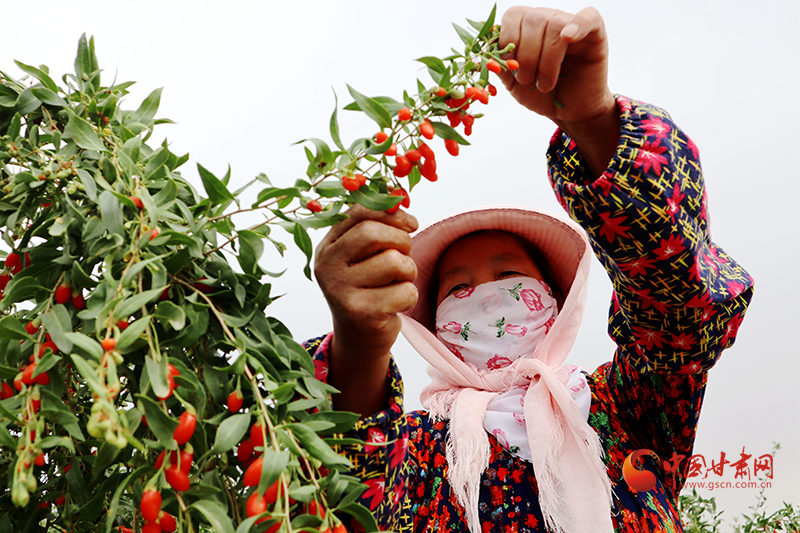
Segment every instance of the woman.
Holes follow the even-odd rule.
[[[402,212],[390,215],[353,207],[350,218],[332,229],[318,248],[315,273],[332,311],[334,332],[312,345],[319,374],[342,392],[334,397],[334,407],[362,414],[356,433],[367,444],[349,453],[368,489],[361,498],[385,529],[479,531],[681,531],[675,504],[684,480],[709,369],[733,341],[752,293],[752,280],[740,267],[710,240],[703,183],[696,147],[660,109],[612,95],[607,86],[607,40],[601,17],[591,8],[572,15],[549,9],[512,8],[503,15],[500,46],[513,42],[520,71],[502,76],[507,89],[523,106],[554,121],[559,126],[548,151],[549,177],[558,199],[574,223],[532,209],[508,207],[472,210],[450,217],[416,233],[416,219]],[[591,249],[611,276],[614,290],[608,330],[618,347],[613,359],[590,374],[563,363],[575,339],[583,308]],[[430,364],[433,381],[422,394],[425,411],[403,414],[400,379],[388,353],[401,328],[409,341]],[[643,449],[654,451],[663,462],[646,458],[643,466],[656,476],[653,488],[634,490],[622,476],[622,464],[630,454]],[[562,106],[553,104],[554,87]]]

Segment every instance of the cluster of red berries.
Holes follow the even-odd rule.
[[[24,264],[21,256],[15,252],[10,252],[6,258],[4,263],[5,267],[0,273],[0,298],[2,298],[5,289],[11,279],[12,276],[18,273],[23,269],[31,265],[31,261],[29,253],[24,253]]]
[[[143,493],[140,504],[140,511],[145,523],[142,528],[142,533],[171,533],[177,530],[177,522],[175,517],[161,510],[162,497],[159,491],[148,487]],[[126,533],[127,528],[120,528],[120,533]]]

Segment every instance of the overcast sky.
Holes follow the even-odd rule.
[[[602,0],[594,3],[604,17],[611,40],[611,90],[664,107],[699,146],[710,199],[713,240],[743,264],[756,279],[756,294],[736,344],[711,372],[695,452],[717,461],[722,451],[734,462],[742,449],[756,457],[770,452],[774,440],[783,446],[776,459],[773,487],[765,492],[774,509],[782,499],[800,505],[800,389],[797,385],[798,282],[797,155],[800,2],[771,0],[761,2]],[[7,20],[0,35],[0,69],[21,78],[13,60],[50,66],[54,80],[71,71],[78,39],[83,32],[94,36],[105,82],[137,81],[126,105],[134,109],[151,90],[164,86],[160,115],[179,123],[162,127],[157,137],[170,139],[172,152],[192,154],[183,172],[200,187],[196,162],[221,176],[231,164],[233,189],[263,171],[277,184],[288,186],[304,174],[306,163],[303,149],[291,143],[307,137],[326,138],[336,91],[342,106],[349,102],[346,83],[368,95],[401,98],[403,90],[416,92],[416,78],[431,83],[414,59],[426,55],[446,55],[451,47],[461,46],[450,22],[466,25],[464,18],[483,19],[491,12],[491,1],[335,1],[239,2],[182,1],[41,2],[18,22]],[[554,125],[524,109],[503,93],[493,100],[457,159],[439,156],[439,183],[422,183],[413,195],[411,212],[425,225],[459,209],[489,204],[524,203],[558,213],[559,209],[546,182],[544,153]],[[288,295],[267,310],[285,322],[299,340],[325,333],[331,326],[325,303],[317,287],[299,275],[287,275],[275,282],[276,292]],[[596,262],[586,318],[570,360],[591,370],[611,357],[614,348],[605,332],[610,285]],[[402,341],[394,348],[405,377],[408,409],[419,408],[418,392],[428,380],[420,359]],[[748,510],[758,491],[728,488],[702,494],[715,495],[728,520]],[[374,132],[376,126],[358,113],[340,112],[342,139],[346,143]],[[300,253],[293,251],[285,261],[273,253],[261,261],[267,270],[301,269]],[[549,6],[575,12],[587,4],[555,0]],[[5,15],[22,10],[19,3],[0,0]],[[501,1],[498,14],[514,4]],[[734,481],[731,471],[717,480]],[[240,228],[252,221],[236,219]]]

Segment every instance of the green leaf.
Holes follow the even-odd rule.
[[[185,326],[186,318],[186,314],[183,308],[168,300],[158,302],[154,316],[158,320],[163,324],[167,323],[176,331],[182,330]]]
[[[227,510],[218,503],[212,500],[206,499],[201,499],[191,504],[190,509],[194,509],[203,514],[211,526],[211,529],[216,533],[234,533],[233,525],[228,515]]]
[[[173,438],[173,434],[179,423],[170,417],[162,410],[160,405],[152,399],[143,395],[137,395],[138,399],[146,417],[148,426],[160,443],[169,449],[175,449],[175,442]]]
[[[327,466],[340,465],[350,469],[352,466],[349,460],[333,451],[313,430],[302,424],[287,424],[285,427],[291,431],[309,454],[323,462]]]
[[[79,79],[90,78],[99,68],[95,52],[94,39],[92,38],[87,42],[85,33],[79,38],[78,51],[74,64],[76,74]],[[93,85],[96,89],[99,85],[99,78],[95,78]]]
[[[123,221],[122,210],[118,199],[111,191],[103,191],[100,195],[100,205],[101,219],[109,232],[123,236],[125,232],[123,225]]]
[[[230,450],[241,441],[249,429],[251,417],[251,414],[236,414],[225,419],[219,426],[217,430],[214,444],[212,450],[213,453],[223,453]]]
[[[440,75],[444,75],[449,72],[448,68],[444,65],[443,61],[437,57],[431,56],[427,56],[419,58],[415,60],[424,64],[430,69]]]
[[[98,395],[105,395],[107,392],[97,379],[95,369],[79,355],[73,353],[70,356],[76,369],[77,369],[79,373],[86,381],[92,391],[93,392]]]
[[[338,114],[338,98],[334,90],[335,104],[334,110],[331,116],[330,123],[330,130],[331,136],[333,140],[336,145],[340,150],[344,151],[345,149],[340,139],[338,119],[337,112]]]
[[[461,145],[470,145],[470,143],[465,139],[453,128],[449,125],[438,121],[431,121],[435,131],[436,135],[444,139],[450,139],[454,140]]]
[[[35,67],[27,65],[15,60],[15,64],[26,73],[32,76],[41,82],[48,89],[53,92],[58,92],[58,87],[50,77],[50,76],[43,71]]]
[[[367,533],[378,532],[380,529],[372,513],[367,508],[360,504],[356,503],[353,503],[345,507],[340,507],[336,509],[355,517],[364,528]]]
[[[61,107],[67,107],[68,105],[66,101],[65,101],[50,89],[41,87],[35,87],[30,90],[37,99],[46,104]]]
[[[391,128],[391,116],[388,110],[377,100],[366,96],[360,93],[348,85],[348,90],[362,111],[368,116],[376,122],[381,129],[387,128]]]
[[[78,419],[64,402],[47,388],[39,387],[42,401],[41,408],[42,415],[65,428],[73,438],[79,441],[86,440],[81,430]]]
[[[480,29],[477,38],[480,39],[484,37],[490,33],[495,22],[497,6],[495,3],[490,14],[486,21]]]
[[[142,292],[123,300],[117,304],[114,314],[115,319],[123,319],[127,318],[142,307],[160,296],[163,292],[165,288],[164,286],[161,287]]]
[[[106,151],[106,147],[100,139],[99,135],[87,121],[70,111],[69,114],[69,121],[63,132],[64,139],[72,139],[80,148],[102,152]]]
[[[394,197],[383,194],[370,189],[363,191],[360,189],[351,193],[352,196],[357,203],[373,210],[380,211],[384,211],[396,205],[402,201],[402,197]]]
[[[198,240],[186,234],[170,230],[161,233],[158,237],[159,241],[159,245],[176,246],[184,246],[191,256],[201,260],[203,257],[202,245]],[[159,256],[159,258],[163,258],[163,256]]]
[[[58,347],[61,352],[69,354],[72,350],[72,343],[65,334],[72,331],[71,319],[69,313],[64,305],[57,304],[50,310],[42,315],[42,322],[46,330],[50,335],[53,341]]]
[[[103,354],[103,350],[100,344],[95,340],[80,332],[70,332],[65,334],[65,336],[69,341],[73,343],[73,348],[77,347],[88,355],[98,360]]]
[[[150,314],[149,316],[139,318],[128,325],[128,326],[119,336],[116,340],[116,349],[122,351],[136,341],[145,331],[148,326],[151,316]]]
[[[402,108],[408,106],[404,103],[387,96],[378,96],[376,97],[372,97],[372,100],[380,104],[393,115]],[[343,108],[344,110],[353,111],[363,111],[357,102],[352,102]]]
[[[307,260],[304,269],[304,275],[311,281],[311,275],[310,264],[313,252],[313,245],[306,229],[300,224],[295,224],[292,230],[295,243],[306,256]]]
[[[270,447],[265,447],[262,455],[263,461],[262,470],[257,490],[263,494],[269,486],[271,486],[280,476],[283,471],[285,471],[292,454],[287,450],[277,451]]]
[[[210,172],[203,167],[198,162],[197,166],[200,176],[200,177],[209,199],[215,205],[219,205],[226,201],[230,201],[235,200],[233,196],[223,183]]]
[[[150,357],[145,357],[145,363],[146,369],[150,383],[156,396],[160,398],[165,398],[169,396],[170,390],[166,376],[167,372],[165,360],[162,356],[162,363],[157,362]]]
[[[30,340],[31,338],[20,321],[15,316],[9,315],[0,319],[0,338],[19,340]]]
[[[333,198],[345,195],[346,191],[338,181],[328,180],[330,181],[324,181],[316,185],[315,190],[320,196],[328,198]]]
[[[258,262],[262,255],[264,248],[261,236],[251,231],[243,230],[238,232],[240,247],[238,260],[244,272],[248,274],[258,275]]]
[[[454,23],[453,24],[454,28],[462,41],[469,47],[474,39],[471,33],[467,30]]]
[[[162,92],[162,88],[158,88],[151,92],[148,96],[142,103],[138,109],[128,116],[130,122],[138,122],[144,124],[151,129],[153,120],[160,104],[160,97]]]

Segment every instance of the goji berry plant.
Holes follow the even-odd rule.
[[[489,73],[518,67],[501,59],[493,11],[485,22],[470,22],[471,30],[455,27],[466,48],[445,58],[421,57],[434,82],[398,99],[366,96],[349,87],[354,102],[344,108],[363,112],[377,123],[377,130],[345,147],[340,138],[336,109],[329,122],[334,149],[321,139],[304,139],[309,164],[304,178],[287,187],[274,186],[263,174],[236,192],[228,188],[230,176],[218,177],[197,164],[202,193],[180,172],[189,157],[171,153],[168,144],[148,145],[155,126],[170,121],[156,118],[161,91],[153,91],[135,110],[122,107],[129,83],[103,84],[92,39],[80,38],[74,71],[56,83],[47,68],[16,63],[27,78],[19,81],[0,71],[0,226],[7,251],[0,273],[0,479],[0,531],[163,531],[239,533],[250,531],[345,531],[356,522],[368,532],[378,528],[371,514],[356,502],[364,486],[346,474],[350,462],[331,447],[355,443],[342,437],[358,416],[330,410],[331,387],[315,379],[312,359],[280,321],[264,313],[273,298],[260,261],[266,243],[286,250],[276,233],[284,230],[310,261],[312,250],[307,230],[331,225],[343,219],[342,207],[353,202],[384,211],[410,205],[409,193],[423,178],[436,182],[439,142],[454,157],[481,115],[473,110],[497,92],[489,82]],[[263,212],[264,221],[244,229],[235,227],[232,217],[243,212]]]

